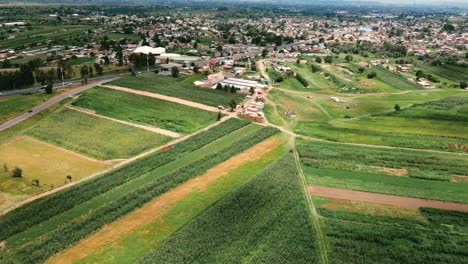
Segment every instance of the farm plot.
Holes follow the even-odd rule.
[[[77,180],[106,168],[109,164],[87,158],[76,154],[27,137],[22,137],[8,144],[0,146],[0,163],[2,167],[0,175],[0,210],[5,209],[13,204],[22,200],[34,194],[48,190],[66,184],[70,180],[66,178],[70,175],[72,180]],[[13,178],[11,174],[15,167],[21,168],[23,173],[21,178]],[[38,183],[33,183],[36,179]]]
[[[241,94],[231,93],[223,91],[197,87],[190,83],[184,82],[184,78],[176,79],[171,77],[154,75],[141,75],[137,77],[133,76],[126,77],[110,82],[109,84],[126,87],[134,89],[152,92],[175,97],[208,105],[213,106],[223,105],[227,107],[232,100],[238,102],[242,101],[243,97]]]
[[[467,183],[452,182],[453,175],[465,175],[468,170],[468,156],[463,156],[407,150],[384,149],[316,142],[301,140],[298,146],[299,153],[304,169],[309,184],[347,189],[421,198],[464,203],[468,203]]]
[[[313,73],[311,69],[311,65],[305,64],[299,64],[289,63],[288,65],[294,72],[299,74],[309,83],[310,87],[301,89],[291,89],[293,90],[312,91],[322,93],[331,93],[335,92],[338,88],[332,81],[328,80],[318,72]],[[291,88],[288,86],[280,86],[286,88]],[[299,82],[298,85],[302,85]]]
[[[26,133],[36,138],[64,147],[64,148],[102,159],[126,158],[135,155],[153,147],[161,145],[169,141],[171,139],[165,136],[104,119],[68,109],[64,109],[48,116]]]
[[[224,196],[235,190],[247,182],[261,170],[286,153],[287,149],[285,137],[274,136],[250,148],[246,151],[210,169],[206,173],[184,183],[150,202],[143,207],[129,214],[104,228],[95,234],[81,241],[75,246],[49,259],[46,263],[131,263],[160,244],[172,234],[185,225]]]
[[[309,214],[301,187],[298,172],[295,166],[292,154],[288,154],[274,164],[262,171],[251,181],[213,206],[199,217],[172,236],[163,244],[140,260],[139,263],[176,263],[197,261],[207,263],[240,262],[257,263],[261,262],[290,263],[318,263],[318,256],[314,238],[314,233]]]
[[[193,132],[202,128],[216,121],[217,114],[183,105],[153,98],[100,87],[96,87],[83,93],[77,100],[72,103],[75,106],[90,109],[101,115],[107,116],[118,119],[141,124],[146,124],[176,132],[187,133]]]
[[[459,212],[445,211],[433,209],[422,209],[418,211],[410,211],[395,207],[391,209],[370,204],[357,206],[348,204],[344,207],[331,204],[329,206],[330,201],[322,201],[322,205],[318,210],[323,217],[322,224],[329,246],[329,256],[331,263],[411,263],[467,263],[468,250],[466,246],[468,226],[467,220],[468,214]]]
[[[180,168],[170,173],[153,177],[151,181],[138,188],[115,199],[91,211],[87,210],[79,219],[75,218],[35,240],[11,251],[6,258],[18,259],[25,263],[43,261],[48,257],[57,252],[66,248],[99,229],[104,225],[110,223],[163,193],[196,176],[232,156],[237,154],[276,133],[277,129],[263,128],[260,131],[226,148],[218,148],[217,152],[206,156],[196,161],[184,165]],[[73,198],[68,201],[66,199],[70,194],[65,194],[65,198],[52,210],[41,211],[35,214],[34,219],[29,218],[25,223],[10,222],[15,218],[30,210],[36,211],[39,204],[34,203],[4,216],[0,221],[5,220],[7,225],[14,223],[14,228],[3,235],[8,237],[27,227],[32,227],[31,222],[38,224],[43,220],[48,219],[47,215],[63,212],[76,205],[98,196],[104,192],[111,190],[167,163],[175,160],[192,148],[201,146],[215,140],[229,131],[245,126],[246,122],[238,121],[232,121],[223,126],[218,126],[213,131],[209,130],[176,145],[170,150],[157,153],[112,172],[104,177],[97,178],[92,182],[87,182],[75,188],[59,193],[40,202],[52,204],[58,202],[58,196],[81,189]]]

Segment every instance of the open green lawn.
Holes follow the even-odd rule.
[[[248,183],[216,204],[167,240],[159,247],[139,261],[139,263],[191,263],[195,262],[208,263],[319,263],[314,232],[305,200],[298,172],[292,154],[288,154],[274,164],[264,170]]]
[[[96,87],[83,93],[72,105],[93,110],[98,114],[136,123],[149,125],[177,132],[188,133],[198,130],[212,123],[216,122],[217,114],[183,105],[153,98],[114,90],[100,87]]]
[[[36,93],[31,95],[20,95],[2,98],[0,98],[0,124],[1,124],[17,116],[22,114],[41,103],[43,100],[47,100],[54,95],[47,95],[44,93]]]
[[[311,66],[307,64],[303,64],[289,63],[288,65],[294,72],[298,73],[309,83],[309,87],[302,89],[295,89],[297,90],[310,91],[322,93],[332,93],[342,87],[337,87],[333,82],[328,80],[319,73],[321,72],[312,73]],[[285,88],[289,88],[286,85]]]
[[[244,95],[206,88],[203,88],[193,85],[193,82],[185,82],[185,77],[174,78],[169,76],[146,74],[145,75],[135,76],[128,76],[111,82],[110,84],[146,91],[162,94],[208,105],[213,106],[224,105],[226,108],[231,100],[238,102],[242,101]]]
[[[70,150],[75,151],[101,159],[105,159],[126,158],[135,155],[153,147],[161,145],[169,141],[171,139],[161,135],[108,120],[78,112],[73,110],[65,109],[55,113],[42,120],[35,126],[27,132],[27,134],[39,139],[52,143]]]
[[[133,34],[115,33],[107,33],[106,36],[111,40],[118,40],[122,39],[135,40],[141,40],[141,37],[139,35]]]
[[[309,185],[310,184],[372,192],[431,199],[468,203],[468,192],[464,191],[468,187],[467,183],[452,182],[452,176],[457,175],[464,176],[468,170],[468,156],[461,156],[446,154],[440,154],[409,150],[383,149],[328,143],[323,143],[301,140],[298,146],[300,156]]]

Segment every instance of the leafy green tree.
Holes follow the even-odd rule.
[[[462,89],[466,89],[468,87],[468,83],[465,81],[461,81],[460,84],[460,88]]]
[[[395,105],[394,107],[395,111],[400,111],[401,110],[401,106],[400,108],[399,104],[395,104]]]
[[[171,73],[172,77],[176,78],[179,77],[179,71],[178,67],[175,66],[171,68]]]

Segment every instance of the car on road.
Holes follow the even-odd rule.
[[[220,110],[225,110],[225,107],[221,105],[220,104],[217,108]]]
[[[32,113],[33,112],[32,108],[31,110],[28,110],[27,113]]]

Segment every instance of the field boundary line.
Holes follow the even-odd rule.
[[[104,247],[112,244],[129,234],[140,228],[158,220],[162,221],[167,212],[178,202],[184,199],[193,192],[203,192],[209,185],[226,176],[230,173],[252,161],[257,161],[267,155],[269,148],[275,149],[285,142],[276,138],[279,136],[272,136],[221,163],[216,165],[205,172],[158,196],[153,199],[141,207],[125,215],[114,222],[110,223],[71,247],[62,251],[48,259],[45,263],[71,263],[74,261],[80,261],[96,252],[96,247]]]
[[[317,240],[319,255],[322,264],[329,264],[326,242],[325,241],[325,237],[320,225],[319,217],[318,213],[314,204],[310,193],[308,190],[306,179],[300,163],[299,155],[295,147],[295,137],[293,137],[291,142],[292,146],[291,145],[294,157],[295,163],[301,180],[301,184],[303,188],[304,195],[309,209],[312,222],[317,236]]]
[[[220,110],[216,107],[214,107],[195,102],[182,99],[175,97],[160,94],[152,92],[145,91],[128,88],[114,85],[99,85],[102,87],[106,88],[135,94],[154,98],[162,100],[180,104],[199,109],[212,112],[217,112]]]
[[[180,134],[172,131],[152,126],[137,124],[130,122],[117,119],[98,114],[86,109],[69,105],[66,105],[65,107],[72,110],[76,111],[93,116],[126,125],[141,129],[142,129],[155,133],[174,138],[177,138],[181,136]]]
[[[312,195],[323,197],[343,200],[358,201],[379,204],[396,206],[410,208],[417,208],[426,207],[447,210],[459,211],[464,212],[468,212],[468,204],[464,203],[451,202],[428,199],[404,196],[377,193],[330,187],[314,185],[309,185],[308,190]]]
[[[219,121],[208,126],[193,133],[176,139],[161,146],[159,146],[141,153],[135,156],[125,160],[119,163],[112,165],[108,168],[88,176],[84,177],[80,179],[48,191],[39,194],[31,197],[16,204],[0,212],[0,216],[5,214],[33,201],[43,198],[55,193],[71,187],[88,180],[98,176],[102,175],[127,164],[151,154],[162,149],[166,147],[180,142],[200,133],[209,129],[229,119],[234,117],[230,115],[225,116]]]

